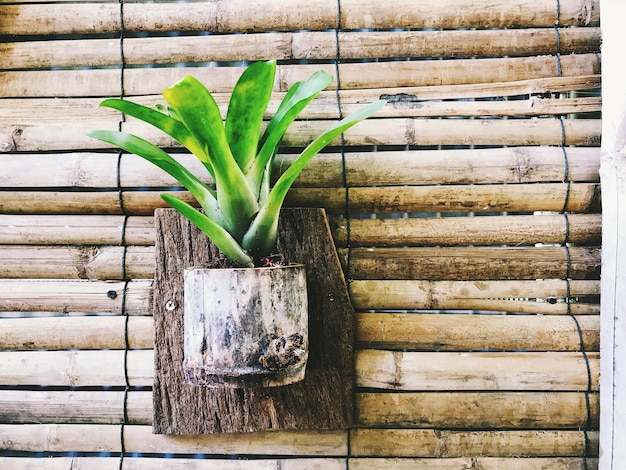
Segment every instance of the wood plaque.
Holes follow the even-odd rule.
[[[309,310],[309,332],[310,350],[305,380],[296,384],[276,388],[214,389],[185,384],[182,370],[183,350],[183,270],[188,267],[205,265],[219,252],[203,233],[172,209],[156,209],[155,214],[156,242],[156,266],[154,287],[155,367],[153,394],[153,432],[157,434],[179,434],[184,435],[297,429],[302,430],[345,429],[351,426],[353,417],[354,331],[355,317],[342,270],[331,235],[324,209],[282,209],[279,225],[278,248],[292,262],[303,263],[306,267]]]

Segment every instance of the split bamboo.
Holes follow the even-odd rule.
[[[559,147],[540,146],[536,147],[521,146],[483,149],[345,152],[346,183],[350,187],[442,184],[478,184],[556,182],[598,182],[600,154],[598,147],[566,147],[568,166],[566,174],[563,150]],[[78,152],[53,154],[1,154],[0,161],[6,172],[0,173],[0,188],[14,190],[21,187],[32,188],[72,187],[77,188],[117,188],[117,153],[94,153]],[[136,155],[124,154],[120,160],[120,185],[124,188],[178,186],[177,182],[162,171]],[[311,160],[296,181],[295,187],[343,187],[342,156],[337,153],[322,153]],[[200,177],[207,174],[198,160],[191,155],[172,152],[172,156]],[[276,156],[275,179],[294,161],[295,155],[280,154]],[[208,175],[205,180],[208,184],[212,182]],[[31,171],[22,171],[27,166]]]
[[[477,430],[505,428],[558,429],[578,429],[583,426],[586,418],[586,398],[584,392],[418,392],[398,394],[394,393],[356,393],[357,413],[360,427],[386,427],[460,429],[472,428]],[[2,390],[0,394],[0,418],[4,424],[118,424],[124,420],[124,391],[24,391]],[[150,425],[152,418],[152,393],[130,391],[126,397],[127,425]],[[599,413],[597,392],[589,395],[591,407],[591,427],[597,430]],[[526,414],[521,414],[520,409],[526,410]],[[463,414],[457,410],[469,410]]]
[[[458,309],[502,311],[525,313],[555,314],[560,315],[568,313],[568,307],[574,315],[597,315],[600,307],[595,303],[565,303],[569,281],[554,279],[550,280],[516,281],[456,281],[356,280],[350,283],[352,300],[356,310],[397,309]],[[0,280],[0,311],[49,312],[60,314],[82,313],[121,314],[122,294],[125,286],[125,282],[87,281],[57,281],[24,279]],[[127,313],[137,315],[149,315],[152,311],[152,294],[151,281],[133,281],[128,283],[125,306]],[[575,280],[569,282],[570,294],[574,299],[591,297],[591,302],[596,302],[599,295],[599,281]]]
[[[541,214],[543,215],[495,216],[485,219],[474,217],[387,218],[383,219],[350,219],[350,243],[352,247],[363,246],[418,246],[491,245],[526,245],[570,242],[579,245],[599,245],[601,237],[601,214],[577,214],[561,215]],[[50,215],[22,215],[0,214],[0,245],[113,245],[121,243],[124,216]],[[127,218],[124,234],[125,243],[129,245],[149,246],[154,244],[154,222],[152,217],[132,217]],[[348,235],[347,219],[336,218],[330,220],[336,245],[340,247],[346,247]],[[485,230],[486,223],[490,229]]]
[[[593,183],[545,183],[547,184],[483,185],[466,186],[460,185],[430,186],[369,187],[349,189],[348,208],[351,214],[442,212],[525,212],[544,211],[561,212],[564,208],[569,212],[599,212],[600,185]],[[0,201],[0,212],[7,214],[79,214],[112,215],[123,213],[120,203],[120,195],[127,215],[152,215],[155,208],[168,207],[156,191],[123,191],[121,195],[117,191],[103,192],[21,191],[3,191]],[[346,191],[342,188],[293,188],[286,197],[285,207],[324,207],[329,214],[342,214],[346,208]],[[190,203],[195,202],[188,192],[169,192]]]
[[[472,350],[513,351],[517,350],[536,351],[577,351],[581,348],[578,326],[581,332],[585,351],[599,351],[599,317],[595,315],[576,316],[575,320],[567,316],[533,315],[426,314],[361,313],[356,315],[357,343],[362,348],[453,351]],[[0,319],[0,350],[124,349],[127,334],[130,349],[145,349],[153,347],[153,319],[149,316],[128,316],[128,324],[124,316],[91,316],[73,317],[4,318]],[[472,335],[467,335],[468,329],[472,331]]]
[[[600,248],[545,246],[534,247],[458,247],[382,248],[355,248],[350,250],[349,276],[353,279],[420,279],[437,280],[472,279],[476,280],[569,278],[574,279],[600,279]],[[21,245],[0,246],[0,257],[5,262],[0,268],[0,278],[63,279],[120,280],[125,276],[129,279],[149,279],[154,277],[155,256],[153,247],[92,246],[48,247]],[[347,250],[339,249],[340,258],[348,257]]]
[[[535,83],[560,76],[577,80],[600,73],[600,54],[573,54],[560,57],[561,71],[559,75],[555,58],[551,56],[544,56],[521,58],[495,58],[474,60],[454,59],[448,60],[351,63],[343,63],[338,66],[342,90],[455,85],[479,85],[488,96],[498,96],[498,89],[509,90],[508,82],[515,84],[528,80]],[[97,69],[93,70],[35,70],[2,72],[1,97],[48,97],[52,96],[69,97],[120,96],[120,71],[115,69]],[[243,67],[190,67],[160,68],[127,68],[124,73],[124,92],[126,96],[145,95],[156,95],[188,74],[193,74],[213,92],[230,92],[243,71]],[[286,91],[297,81],[305,79],[320,68],[335,76],[334,66],[326,64],[307,64],[303,65],[280,65],[277,70],[278,91]],[[494,84],[495,89],[487,90],[486,84]],[[336,82],[328,87],[336,86]]]
[[[600,142],[601,121],[596,119],[517,119],[513,120],[485,119],[434,120],[417,118],[399,118],[377,119],[371,118],[348,130],[344,135],[346,146],[381,145],[413,145],[426,146],[451,145],[561,145],[563,141],[561,123],[564,127],[565,145],[598,146]],[[117,119],[96,123],[38,124],[22,126],[13,126],[4,132],[2,145],[6,150],[25,152],[81,150],[111,148],[101,142],[87,136],[88,132],[98,129],[116,130],[118,126]],[[286,147],[297,147],[306,145],[332,125],[331,121],[295,121],[286,134],[283,142]],[[138,135],[161,147],[181,147],[174,140],[157,129],[150,128],[147,124],[128,122],[123,127],[123,131]],[[336,145],[341,142],[337,139],[329,145]]]
[[[558,39],[553,29],[467,30],[375,32],[343,32],[336,35],[334,31],[318,32],[295,32],[254,33],[242,35],[207,35],[128,38],[124,40],[124,60],[127,65],[163,64],[218,61],[222,62],[237,61],[244,57],[251,61],[262,60],[327,60],[336,58],[338,46],[343,59],[380,58],[468,57],[531,56],[553,53],[558,50],[557,42],[560,38],[560,50],[563,54],[600,52],[600,28],[568,28],[560,30]],[[11,69],[90,66],[95,67],[120,65],[119,42],[108,39],[70,39],[56,40],[0,43],[0,52],[5,57],[4,68]]]
[[[475,352],[403,352],[368,350],[359,350],[356,355],[355,365],[357,386],[390,390],[423,391],[455,390],[462,391],[484,390],[505,391],[578,391],[587,389],[587,375],[583,355],[578,352],[525,352],[521,353]],[[42,385],[72,387],[89,386],[125,386],[124,362],[125,351],[120,350],[94,351],[36,351],[0,352],[0,385]],[[131,386],[148,386],[152,384],[154,356],[152,350],[128,350],[128,381]],[[588,353],[593,390],[597,390],[599,353]]]
[[[550,6],[538,0],[528,1],[516,0],[493,9],[489,1],[448,0],[434,4],[423,1],[417,9],[412,1],[394,0],[384,8],[375,1],[341,0],[341,29],[384,28],[465,28],[552,27],[556,20],[560,26],[597,26],[599,22],[599,2],[595,0],[580,2],[562,0],[558,19]],[[323,30],[336,28],[338,19],[337,4],[331,0],[313,0],[293,2],[293,8],[284,8],[284,3],[277,0],[264,1],[262,5],[251,4],[245,0],[214,1],[207,4],[190,3],[172,4],[127,4],[124,9],[124,26],[127,31],[161,32],[174,30],[187,31],[206,31],[219,33],[238,32],[301,30]],[[34,0],[23,0],[21,5],[5,5],[3,34],[22,35],[37,31],[41,34],[115,33],[120,31],[120,10],[114,1],[95,5],[88,4],[58,5],[57,0],[45,5],[28,5]],[[524,15],[523,11],[533,10],[533,15]]]

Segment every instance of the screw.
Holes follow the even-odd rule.
[[[109,290],[106,295],[110,299],[115,299],[117,296],[117,292],[113,290]]]
[[[169,311],[171,311],[175,310],[177,306],[176,302],[172,300],[168,300],[165,305],[165,309]]]

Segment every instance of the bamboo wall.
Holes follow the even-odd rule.
[[[0,467],[12,469],[235,469],[597,469],[600,240],[600,57],[599,2],[595,0],[440,0],[356,0],[163,2],[123,1],[46,2],[0,0],[0,344]],[[126,96],[143,103],[158,103],[160,91],[189,72],[204,81],[224,107],[246,60],[279,60],[278,78],[269,116],[290,85],[321,68],[337,77],[290,130],[279,158],[285,163],[327,123],[381,96],[390,102],[379,114],[355,127],[308,166],[289,195],[289,206],[324,206],[332,218],[333,236],[348,278],[357,329],[354,428],[347,430],[309,431],[175,437],[152,434],[153,333],[151,311],[154,258],[153,209],[164,205],[158,193],[178,190],[174,181],[136,156],[119,153],[86,136],[91,129],[122,129],[143,135],[200,168],[160,132],[97,105],[104,96]]]

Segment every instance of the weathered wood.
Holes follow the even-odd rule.
[[[452,429],[517,429],[580,429],[586,422],[586,398],[584,392],[532,392],[449,392],[355,393],[358,426],[371,427],[433,428]],[[117,424],[123,421],[124,391],[44,391],[2,390],[0,394],[0,421],[6,424]],[[150,425],[152,418],[152,392],[129,391],[127,398],[127,425]],[[589,396],[591,408],[591,427],[597,430],[599,415],[598,394],[592,392]]]
[[[356,316],[357,341],[360,346],[366,348],[457,351],[464,350],[477,350],[512,351],[517,350],[540,351],[578,351],[581,346],[575,322],[567,316],[527,315],[423,314],[361,313]],[[32,350],[95,349],[125,349],[125,316],[96,316],[64,317],[2,318],[0,333],[0,350]],[[128,339],[131,350],[153,348],[153,335],[152,318],[148,316],[130,316],[128,320]],[[583,335],[583,343],[586,351],[599,351],[599,341],[600,319],[598,315],[576,316]],[[473,335],[466,334],[469,329]]]
[[[559,76],[556,60],[551,55],[526,58],[500,58],[473,60],[455,59],[439,61],[415,61],[355,63],[343,63],[339,65],[342,89],[357,89],[480,84],[487,96],[500,96],[497,91],[508,86],[505,82],[552,79]],[[114,69],[95,69],[97,70],[7,71],[1,75],[0,97],[28,96],[58,97],[84,96],[115,96],[120,94],[120,72]],[[125,96],[159,94],[167,87],[189,74],[193,74],[214,92],[231,92],[244,67],[179,67],[173,68],[128,68],[124,74]],[[600,56],[596,54],[573,54],[561,56],[562,76],[572,78],[600,74]],[[277,70],[278,91],[286,91],[297,81],[305,79],[317,70],[322,69],[334,76],[335,72],[333,64],[280,65]],[[494,84],[495,88],[491,90],[486,89],[487,84]],[[337,83],[329,85],[331,90]]]
[[[450,470],[463,470],[474,467],[483,470],[498,470],[502,469],[513,470],[571,470],[578,469],[597,470],[598,460],[593,458],[584,460],[578,457],[547,457],[533,458],[463,457],[439,459],[427,458],[391,458],[350,458],[350,468],[354,470],[435,470],[443,469]]]
[[[275,456],[334,456],[347,454],[347,432],[343,430],[331,431],[285,431],[232,434],[227,433],[210,435],[178,436],[175,437],[153,434],[150,426],[126,425],[124,429],[125,452],[197,454],[208,453],[218,455],[260,455],[269,454]],[[3,450],[13,450],[37,452],[120,452],[120,425],[32,424],[7,425],[0,423],[0,440]]]
[[[537,211],[560,212],[567,196],[567,210],[571,212],[599,212],[600,200],[600,185],[593,183],[547,183],[532,185],[466,185],[375,187],[351,188],[348,195],[348,208],[351,214],[413,212],[533,212]],[[10,191],[3,191],[0,201],[0,211],[6,214],[79,214],[113,215],[122,213],[118,192]],[[346,192],[344,188],[292,188],[286,198],[285,207],[323,207],[330,214],[342,214],[346,207]],[[124,191],[121,195],[126,213],[132,215],[151,215],[156,208],[167,208],[158,191]],[[198,204],[188,192],[169,192],[190,204]]]
[[[368,392],[356,394],[356,412],[359,427],[370,428],[399,428],[472,429],[573,429],[577,430],[585,426],[587,415],[587,398],[583,392],[421,392],[383,393]],[[591,411],[589,428],[598,430],[599,408],[599,397],[597,393],[590,393],[589,400]],[[390,454],[404,456],[412,455],[408,449],[406,453]],[[368,455],[389,455],[381,451]]]
[[[155,323],[155,346],[154,413],[153,428],[156,433],[183,434],[245,432],[282,429],[342,429],[350,426],[352,415],[352,401],[354,317],[343,275],[332,241],[324,212],[318,209],[283,211],[279,228],[278,249],[292,261],[306,264],[309,313],[309,341],[310,349],[306,375],[303,381],[288,387],[232,390],[199,388],[184,384],[182,373],[182,302],[180,280],[183,268],[207,263],[216,253],[205,236],[174,211],[156,211],[155,220],[157,229],[156,250],[158,260],[155,281],[154,309]],[[167,302],[173,302],[174,309],[164,308]]]
[[[567,276],[571,279],[600,279],[600,248],[576,247],[541,246],[537,247],[452,247],[388,248],[355,248],[350,250],[349,278],[354,279],[400,279],[457,280],[542,279],[563,278]],[[121,280],[125,274],[129,279],[149,279],[154,277],[154,247],[111,247],[107,246],[51,247],[10,245],[0,247],[0,258],[6,262],[0,268],[0,278],[34,278]],[[348,255],[348,249],[339,249],[339,255],[344,261]]]
[[[447,458],[479,456],[501,456],[536,457],[557,455],[578,457],[583,454],[585,446],[583,431],[529,431],[525,430],[513,431],[469,431],[390,429],[359,429],[351,432],[351,447],[353,456],[385,456]],[[592,455],[597,457],[597,432],[589,432]]]
[[[513,147],[482,149],[351,152],[345,152],[346,183],[350,187],[443,184],[473,184],[559,182],[564,180],[576,182],[599,182],[600,150],[596,147],[574,147],[567,149],[568,176],[565,172],[563,151],[558,147]],[[68,187],[93,188],[117,188],[118,153],[62,153],[58,154],[0,154],[0,160],[7,173],[0,174],[0,185],[3,189]],[[164,172],[134,154],[123,154],[120,163],[120,184],[122,188],[179,186],[177,182]],[[317,156],[308,164],[295,182],[294,187],[343,187],[342,156],[337,153],[324,153]],[[173,152],[172,156],[209,185],[212,181],[199,161],[191,155]],[[295,155],[279,154],[276,158],[273,178],[277,179],[295,159]],[[28,167],[30,171],[24,172],[23,167]]]
[[[459,309],[505,311],[525,313],[566,314],[567,283],[563,280],[513,281],[445,281],[357,280],[350,283],[352,301],[356,308],[363,310],[388,309]],[[124,282],[88,281],[57,281],[24,279],[16,280],[0,280],[0,312],[54,312],[65,315],[76,313],[120,314]],[[600,294],[600,281],[572,280],[570,293],[573,298],[582,297],[583,302],[570,303],[571,312],[576,315],[594,315],[600,313],[597,298]],[[135,315],[148,315],[152,313],[152,281],[132,281],[127,285],[126,312]]]
[[[335,59],[337,52],[337,38],[334,31],[316,32],[302,31],[293,33],[281,32],[226,35],[192,35],[130,38],[124,39],[124,58],[127,65],[162,64],[218,61],[236,61],[243,56],[251,60],[321,60]],[[340,32],[338,38],[342,57],[346,59],[371,58],[440,57],[452,58],[458,57],[531,56],[553,53],[557,48],[557,36],[552,29],[513,29],[509,30],[472,30],[357,32]],[[0,43],[0,52],[5,58],[5,69],[21,69],[50,67],[111,66],[120,64],[119,43],[106,39],[70,39],[62,40],[11,42]],[[560,51],[566,54],[600,52],[600,28],[573,28],[560,31]]]
[[[173,5],[166,3],[159,5],[138,5],[132,3],[124,7],[124,26],[127,31],[159,32],[173,30],[191,31],[236,32],[303,30],[327,30],[337,26],[337,5],[331,0],[296,1],[293,9],[285,9],[283,1],[271,0],[258,5],[242,0],[229,0],[197,5],[189,4]],[[342,28],[355,29],[380,27],[389,28],[454,28],[471,27],[492,28],[517,27],[552,27],[556,13],[547,5],[538,1],[512,2],[496,7],[486,1],[449,0],[433,5],[422,1],[419,9],[422,14],[417,14],[406,1],[394,1],[384,10],[376,2],[347,0],[342,5]],[[42,34],[70,34],[104,32],[113,33],[120,31],[119,6],[110,1],[97,5],[81,4],[57,5],[54,1],[44,5],[28,5],[32,0],[24,0],[21,5],[4,5],[4,34],[31,34],[33,30]],[[599,25],[599,1],[582,2],[562,1],[558,23],[563,26],[595,26]],[[533,15],[521,14],[521,6],[533,11]]]
[[[566,316],[534,315],[521,315],[435,314],[359,313],[357,317],[357,346],[382,349],[437,351],[483,350],[500,351],[509,350],[544,351],[579,351],[581,347],[578,328],[574,320]],[[575,317],[583,336],[584,351],[599,351],[600,317],[597,315]]]

